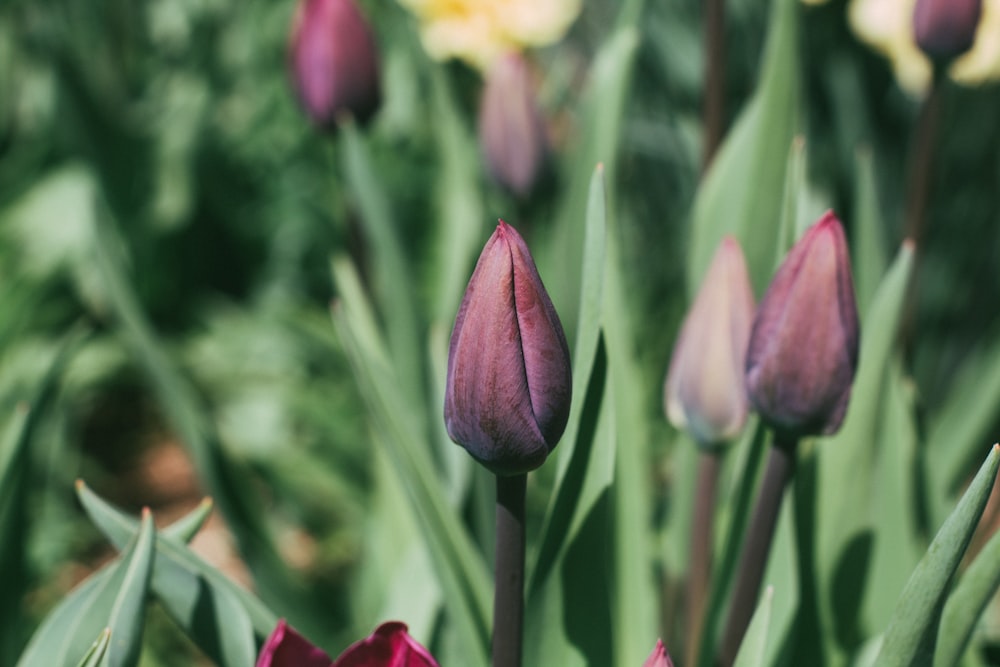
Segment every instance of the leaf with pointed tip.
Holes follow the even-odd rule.
[[[180,543],[187,543],[192,540],[210,516],[213,509],[213,501],[207,497],[200,502],[196,508],[173,523],[159,531],[160,535],[174,540]]]
[[[119,557],[92,575],[60,602],[36,631],[18,662],[19,667],[57,667],[77,665],[79,656],[85,654],[96,636],[105,628],[111,628],[115,640],[108,647],[105,663],[109,665],[131,665],[137,662],[140,648],[150,570],[153,562],[155,538],[151,515]]]
[[[210,658],[222,664],[252,664],[256,654],[256,643],[265,641],[277,623],[277,617],[255,596],[238,585],[166,533],[162,533],[156,541],[157,556],[151,579],[152,592],[175,621]],[[127,542],[138,528],[136,520],[102,500],[80,481],[77,485],[77,494],[87,514],[116,547]],[[199,507],[181,521],[189,526],[194,523],[192,517],[206,511],[204,507]]]
[[[101,633],[81,660],[77,667],[98,667],[103,659],[107,651],[110,642],[111,632],[111,628],[105,628]]]
[[[1000,586],[1000,532],[996,532],[962,575],[944,606],[933,663],[935,667],[947,667],[958,664],[966,650],[973,632],[984,610]]]
[[[926,553],[911,576],[897,603],[896,610],[885,633],[883,644],[876,662],[877,666],[891,667],[930,664],[933,657],[934,645],[938,632],[938,624],[948,585],[964,554],[994,485],[1000,464],[1000,445],[995,445],[955,509],[938,532]]]

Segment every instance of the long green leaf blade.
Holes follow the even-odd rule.
[[[995,445],[954,511],[938,532],[924,557],[912,575],[897,604],[896,610],[886,632],[876,665],[890,667],[932,664],[938,621],[949,583],[963,556],[992,490],[1000,464],[1000,445]]]

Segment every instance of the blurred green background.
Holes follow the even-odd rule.
[[[88,331],[37,424],[25,483],[15,613],[13,655],[45,611],[90,569],[112,554],[74,504],[71,481],[79,477],[126,509],[149,505],[165,520],[194,505],[216,480],[154,385],[159,361],[145,355],[151,342],[187,388],[183,405],[196,405],[225,456],[241,473],[235,484],[267,508],[263,519],[309,603],[300,610],[334,647],[354,636],[355,568],[363,558],[373,456],[364,407],[328,315],[336,290],[328,268],[331,255],[348,252],[368,281],[368,241],[359,222],[358,194],[345,177],[343,136],[316,131],[297,107],[286,73],[286,45],[294,2],[258,0],[40,0],[5,0],[0,9],[0,404],[7,412],[26,400],[70,331]],[[581,101],[595,53],[619,15],[618,2],[593,0],[561,43],[532,53],[541,75],[540,99],[555,144],[550,169],[529,199],[516,200],[491,183],[478,155],[459,192],[442,190],[443,154],[454,149],[440,123],[455,122],[461,150],[473,155],[480,75],[462,63],[431,64],[420,48],[414,18],[394,2],[362,2],[380,42],[385,104],[363,135],[415,277],[418,311],[430,311],[434,286],[447,269],[436,262],[430,222],[457,199],[471,215],[468,224],[482,244],[497,216],[517,225],[533,245],[543,279],[563,271],[553,223],[572,193],[570,174],[581,143]],[[636,351],[646,383],[644,411],[650,416],[658,507],[670,505],[674,471],[664,460],[671,433],[661,417],[659,389],[688,293],[685,277],[689,214],[701,170],[702,4],[689,0],[642,4],[637,55],[613,152],[614,211],[621,221]],[[1000,352],[1000,84],[968,88],[947,84],[912,321],[907,330],[908,360],[922,415],[934,415],[956,387],[994,381],[979,375]],[[801,9],[799,49],[809,181],[817,201],[833,202],[851,237],[857,150],[872,152],[884,227],[878,232],[890,257],[900,242],[908,156],[919,102],[899,90],[886,61],[858,42],[846,24],[846,2]],[[726,111],[732,121],[755,88],[770,2],[733,0],[727,4]],[[204,548],[232,574],[250,582],[260,567],[221,525]],[[165,621],[154,626],[144,664],[178,664],[176,651],[194,651]],[[123,300],[104,265],[118,266],[130,295]],[[1000,418],[988,414],[980,439],[995,439]],[[441,120],[441,89],[457,115]],[[788,146],[773,146],[773,160],[785,161]],[[556,290],[556,309],[572,308]]]

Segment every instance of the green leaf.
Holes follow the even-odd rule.
[[[624,18],[629,9],[626,2],[619,17],[619,26],[601,46],[594,59],[583,108],[579,150],[567,156],[566,171],[569,175],[569,184],[560,203],[551,242],[538,258],[547,278],[546,285],[569,337],[574,338],[572,328],[578,321],[580,308],[577,276],[581,275],[583,239],[580,222],[586,215],[585,207],[589,205],[587,194],[592,182],[594,164],[602,163],[607,174],[612,177],[616,172],[620,135],[625,103],[639,44],[639,31]],[[608,208],[613,208],[613,197]]]
[[[77,665],[80,655],[85,655],[95,636],[104,628],[110,628],[113,636],[106,655],[106,665],[134,665],[138,660],[140,649],[150,571],[154,557],[154,531],[151,516],[146,516],[142,525],[119,558],[113,561],[87,579],[58,604],[36,631],[18,662],[19,667],[55,667]]]
[[[264,641],[277,624],[277,616],[252,594],[239,586],[169,535],[172,526],[162,532],[156,542],[157,556],[151,579],[151,589],[166,611],[205,653],[218,662],[227,665],[252,664],[256,654],[256,644]],[[82,483],[78,482],[77,493],[85,511],[107,538],[119,549],[138,529],[138,522],[101,499]],[[184,534],[203,510],[204,504],[177,522],[182,527],[173,531]]]
[[[405,395],[420,396],[420,368],[422,331],[419,327],[413,283],[412,269],[400,241],[396,224],[393,218],[389,197],[374,169],[364,140],[354,123],[343,123],[340,128],[343,145],[343,168],[349,188],[356,198],[360,211],[360,218],[372,247],[373,279],[380,312],[385,324],[387,346],[397,370],[398,381],[403,383]]]
[[[761,293],[769,280],[775,264],[775,250],[778,246],[786,177],[786,153],[796,132],[799,98],[796,67],[800,60],[797,53],[797,12],[799,3],[795,0],[776,0],[773,5],[760,83],[754,96],[726,138],[699,187],[693,207],[688,272],[688,285],[692,295],[700,284],[714,252],[725,235],[734,235],[744,248],[755,293]]]
[[[855,157],[854,210],[854,220],[856,259],[854,266],[859,310],[863,312],[869,312],[869,308],[884,274],[886,270],[887,256],[883,234],[882,218],[879,206],[874,158],[870,148],[865,147],[858,150]]]
[[[78,664],[78,667],[98,667],[101,663],[106,653],[110,643],[111,633],[111,628],[105,628],[98,637]]]
[[[200,502],[196,508],[173,523],[159,531],[161,536],[171,539],[179,543],[187,543],[191,541],[211,515],[213,508],[213,503],[211,499],[206,497]]]
[[[120,588],[110,611],[108,626],[111,631],[111,642],[104,662],[109,667],[129,667],[138,663],[142,645],[142,637],[145,621],[145,609],[155,552],[155,529],[151,512],[147,509],[143,514],[139,531],[136,537],[134,546],[123,553],[124,573]]]
[[[764,667],[772,663],[765,661],[765,653],[768,643],[774,591],[774,586],[768,586],[763,593],[757,608],[754,613],[735,660],[734,667]]]
[[[1000,532],[996,532],[962,575],[945,604],[937,637],[937,647],[933,663],[935,667],[948,667],[958,664],[968,646],[971,637],[983,612],[1000,587]]]
[[[1000,445],[994,445],[989,455],[955,509],[938,532],[925,555],[911,576],[897,604],[895,612],[888,626],[876,665],[890,667],[931,664],[938,630],[938,622],[949,583],[964,554],[994,485],[1000,464]]]
[[[355,371],[355,376],[372,413],[375,426],[416,513],[448,605],[449,617],[458,626],[469,665],[486,665],[491,623],[490,580],[484,563],[442,490],[432,458],[430,444],[419,435],[423,432],[414,423],[410,397],[403,393],[392,365],[386,364],[380,337],[364,329],[351,314],[371,310],[366,306],[351,300],[364,298],[361,294],[341,291],[342,305],[334,308],[333,319]],[[340,264],[341,270],[347,270],[350,265]],[[367,334],[372,336],[363,342],[361,336]]]
[[[883,455],[879,447],[881,425],[884,419],[885,380],[894,349],[906,291],[913,264],[913,245],[907,242],[901,248],[863,320],[859,364],[845,421],[837,435],[817,441],[815,532],[815,559],[818,605],[828,657],[848,649],[843,644],[844,635],[835,629],[856,623],[861,602],[861,594],[845,595],[844,581],[862,582],[869,568],[876,463]]]

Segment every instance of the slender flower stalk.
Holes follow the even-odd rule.
[[[525,242],[515,230],[501,220],[482,252],[460,306],[450,342],[444,415],[448,435],[497,476],[497,525],[493,643],[493,667],[520,667],[522,659],[526,473],[542,464],[563,433],[568,418],[571,396],[571,380],[568,347],[559,319],[546,292]]]
[[[703,170],[708,168],[722,140],[725,121],[725,0],[703,0],[705,42],[705,88],[703,106],[703,129],[704,133]]]

